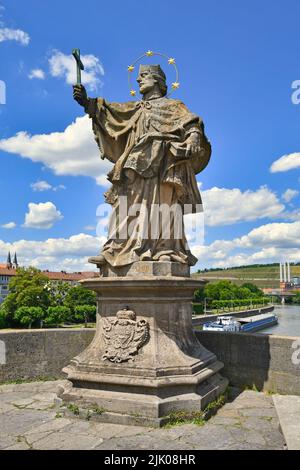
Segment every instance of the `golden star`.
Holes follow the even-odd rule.
[[[174,89],[178,89],[180,85],[178,82],[174,82],[173,84],[172,82],[172,88]]]
[[[128,71],[130,72],[134,71],[134,67],[135,66],[131,65],[129,66],[128,67]]]
[[[146,54],[148,57],[153,56],[154,52],[150,50],[149,49],[146,53]]]
[[[130,94],[131,96],[135,96],[136,95],[136,91],[134,90],[130,90]]]
[[[175,64],[175,58],[169,58],[168,61],[169,64],[171,65]]]

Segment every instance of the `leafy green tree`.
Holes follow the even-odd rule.
[[[48,281],[45,286],[45,289],[48,293],[50,298],[50,302],[51,306],[63,306],[65,301],[65,299],[69,291],[72,287],[69,282],[59,281]]]
[[[31,267],[27,268],[18,268],[16,276],[12,277],[9,283],[9,293],[1,306],[2,313],[8,326],[15,326],[19,324],[15,313],[19,308],[24,306],[29,307],[34,307],[46,308],[49,304],[46,291],[44,291],[44,287],[48,281],[47,277],[35,268]]]
[[[64,302],[64,305],[70,308],[72,314],[74,318],[75,312],[75,307],[82,305],[89,305],[96,306],[96,294],[92,291],[85,288],[80,285],[78,286],[71,287],[66,295]]]
[[[61,324],[70,318],[70,309],[65,306],[60,305],[56,306],[52,306],[48,307],[46,316],[43,322],[47,325],[55,325],[57,326]]]
[[[0,329],[6,328],[7,324],[6,320],[6,316],[4,311],[0,306]]]
[[[241,288],[246,288],[250,290],[254,295],[255,293],[255,297],[262,297],[264,295],[262,290],[259,287],[252,283],[249,282],[247,283],[242,284]]]
[[[14,315],[15,320],[16,320],[23,325],[25,325],[31,328],[33,324],[37,324],[39,322],[43,319],[45,313],[41,307],[34,307],[22,306],[24,307],[19,307],[16,311]]]
[[[75,307],[75,317],[78,321],[82,322],[83,320],[85,323],[85,327],[87,327],[87,323],[90,321],[95,321],[96,319],[96,306],[94,305],[79,305]]]
[[[17,295],[17,304],[21,306],[36,307],[40,307],[45,310],[49,306],[50,302],[49,294],[44,288],[43,286],[29,286]]]

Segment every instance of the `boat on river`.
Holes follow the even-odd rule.
[[[218,316],[216,320],[208,322],[203,324],[203,331],[213,331],[236,332],[254,332],[274,325],[278,323],[278,317],[273,313],[267,313],[241,318],[229,316]]]

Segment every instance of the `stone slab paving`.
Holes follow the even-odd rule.
[[[134,450],[138,449],[155,450],[238,449],[285,449],[285,443],[274,404],[273,397],[253,391],[244,391],[231,402],[222,407],[218,413],[202,426],[191,424],[178,425],[170,428],[155,429],[149,427],[129,426],[101,423],[79,419],[75,417],[62,418],[59,409],[53,403],[57,388],[62,381],[37,382],[15,385],[6,385],[0,386],[0,449],[92,449],[115,450]]]
[[[275,406],[280,422],[282,431],[287,444],[287,448],[290,450],[300,450],[300,396],[278,395],[274,395],[273,399]]]

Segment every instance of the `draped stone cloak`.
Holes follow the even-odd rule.
[[[198,260],[190,253],[183,230],[183,217],[181,217],[182,233],[180,237],[174,233],[174,223],[178,217],[178,212],[171,221],[171,230],[167,239],[152,207],[159,204],[180,205],[184,214],[201,211],[202,203],[195,175],[204,169],[210,159],[211,147],[205,135],[202,120],[197,116],[189,111],[181,101],[162,97],[146,101],[120,103],[108,102],[101,98],[90,99],[86,111],[92,119],[94,133],[102,158],[106,158],[115,164],[112,170],[107,176],[112,185],[105,195],[107,202],[111,204],[116,212],[120,204],[121,196],[125,196],[129,208],[135,205],[144,204],[147,212],[141,211],[135,215],[131,214],[118,220],[117,227],[110,228],[108,240],[103,247],[102,253],[108,263],[114,266],[123,266],[139,260],[152,260],[159,261],[162,256],[171,260],[192,265]],[[186,141],[192,132],[197,132],[200,138],[201,148],[200,153],[186,156]],[[131,226],[131,232],[124,237],[124,226]],[[154,224],[156,236],[152,236]]]

